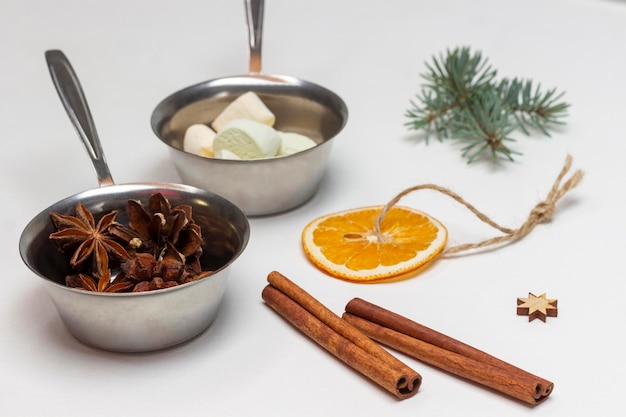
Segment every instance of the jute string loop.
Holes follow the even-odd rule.
[[[380,240],[384,239],[381,232],[381,224],[387,213],[401,198],[410,193],[419,190],[428,189],[436,191],[448,196],[464,206],[483,222],[504,234],[478,242],[462,244],[446,248],[441,255],[451,255],[474,249],[516,241],[528,235],[538,224],[550,221],[555,211],[557,202],[569,191],[578,185],[584,175],[581,170],[575,171],[570,178],[563,182],[571,167],[572,157],[568,155],[561,170],[545,200],[537,204],[531,211],[526,221],[518,229],[512,229],[501,226],[456,193],[446,188],[433,184],[424,184],[411,187],[402,191],[384,206],[376,222],[375,231]]]

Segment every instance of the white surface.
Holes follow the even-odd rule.
[[[16,246],[22,229],[33,216],[53,202],[96,185],[95,175],[52,86],[43,55],[46,49],[62,49],[72,61],[85,90],[116,182],[179,180],[165,148],[151,133],[148,117],[159,100],[178,89],[199,81],[247,72],[246,36],[242,1],[60,1],[4,0],[0,5],[0,163],[3,271],[0,294],[0,414],[4,416],[339,416],[462,415],[522,416],[623,415],[626,334],[624,325],[625,257],[624,187],[626,146],[624,127],[626,3],[622,1],[563,0],[397,1],[388,2],[267,0],[262,70],[308,79],[332,89],[345,99],[351,112],[348,125],[335,142],[328,174],[319,193],[307,205],[283,215],[251,220],[252,235],[248,249],[233,270],[223,308],[213,327],[192,342],[165,352],[135,355],[110,354],[81,345],[66,332],[38,279],[21,262]],[[491,253],[441,260],[413,279],[388,284],[357,285],[327,277],[307,262],[299,245],[300,231],[309,220],[329,212],[385,202],[408,185],[431,182],[452,188],[504,225],[518,226],[549,189],[568,152],[587,174],[580,186],[563,199],[552,222],[539,227],[523,241]],[[534,409],[399,355],[424,377],[419,394],[400,402],[330,356],[283,321],[263,304],[260,295],[269,271],[280,270],[338,314],[350,299],[358,296],[408,316],[554,382],[554,394]],[[522,76],[566,91],[566,98],[572,105],[567,125],[548,138],[520,136],[514,147],[525,154],[514,163],[466,165],[453,142],[426,144],[404,128],[404,111],[420,85],[425,61],[448,48],[465,45],[482,51],[503,76]],[[435,216],[448,225],[452,243],[476,241],[495,234],[447,198],[426,191],[402,200]],[[529,292],[559,299],[559,318],[530,322],[515,314],[516,300]]]

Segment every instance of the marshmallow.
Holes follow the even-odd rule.
[[[229,122],[218,132],[213,142],[213,151],[217,154],[224,150],[230,151],[242,159],[255,159],[276,156],[281,144],[281,140],[278,132],[271,127],[256,121],[241,119],[237,119]]]
[[[222,149],[215,154],[215,158],[224,159],[237,160],[241,160],[241,158],[237,155],[230,151],[226,149]]]
[[[211,128],[203,124],[194,124],[189,126],[185,132],[183,144],[183,151],[203,156],[213,156],[213,151],[212,147],[214,138],[215,138],[216,134]]]
[[[230,121],[240,119],[244,119],[253,120],[268,126],[273,126],[275,122],[275,116],[254,92],[247,92],[240,96],[228,105],[215,119],[210,126],[217,132],[223,129],[226,124]]]
[[[313,140],[306,136],[299,134],[291,132],[279,132],[278,133],[281,139],[281,145],[278,152],[278,156],[284,156],[299,152],[313,147],[317,144]]]

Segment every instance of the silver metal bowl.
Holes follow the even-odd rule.
[[[216,316],[224,294],[231,266],[244,250],[249,238],[249,224],[244,214],[234,205],[220,196],[190,186],[161,183],[138,183],[102,187],[77,194],[62,200],[44,210],[28,223],[20,237],[19,248],[24,263],[41,278],[65,326],[74,337],[85,344],[108,351],[129,352],[143,352],[164,349],[191,339],[207,329]],[[127,220],[124,209],[128,199],[136,199],[147,205],[148,196],[158,192],[164,193],[173,206],[184,204],[192,205],[194,221],[201,226],[205,243],[200,261],[204,270],[216,270],[214,274],[194,282],[166,289],[137,293],[102,293],[70,288],[65,285],[65,276],[70,273],[68,258],[60,253],[48,237],[54,231],[49,212],[72,214],[77,202],[81,202],[98,218],[112,210],[119,210],[118,221],[124,224]]]
[[[248,215],[253,216],[279,213],[301,205],[313,196],[317,190],[326,168],[333,140],[345,126],[348,115],[347,106],[338,95],[319,85],[290,76],[261,74],[261,34],[263,1],[246,1],[250,39],[250,74],[219,78],[193,85],[170,95],[157,105],[151,117],[152,129],[159,139],[169,147],[172,160],[183,182],[222,195],[237,205]],[[303,134],[316,142],[317,146],[289,156],[255,160],[227,160],[208,158],[185,152],[182,147],[186,129],[192,124],[201,123],[209,125],[226,106],[240,95],[249,91],[256,93],[276,117],[275,129]]]
[[[252,74],[215,79],[186,88],[168,97],[157,106],[152,116],[152,127],[157,136],[168,146],[173,163],[184,183],[215,192],[229,199],[250,216],[274,214],[288,210],[303,204],[315,194],[326,169],[333,139],[343,128],[347,119],[347,110],[343,101],[333,93],[314,84],[287,76],[265,76]],[[317,143],[316,147],[288,156],[254,160],[229,160],[203,157],[183,151],[183,140],[186,129],[193,124],[200,123],[209,124],[230,102],[247,91],[254,91],[276,116],[275,129],[299,133],[309,137]]]

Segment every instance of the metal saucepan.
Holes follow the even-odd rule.
[[[52,205],[33,218],[23,231],[19,244],[20,254],[25,264],[42,279],[64,324],[74,337],[86,344],[109,351],[134,352],[158,350],[179,344],[203,332],[215,318],[225,290],[230,267],[245,249],[249,238],[249,225],[244,213],[232,203],[219,195],[187,185],[163,183],[143,183],[115,185],[109,171],[91,115],[79,81],[66,57],[60,50],[46,51],[47,63],[54,83],[65,108],[90,156],[98,177],[99,188],[75,194]],[[55,230],[49,216],[51,212],[73,214],[76,204],[81,202],[98,218],[112,210],[119,210],[118,222],[127,222],[124,208],[128,199],[140,200],[146,206],[149,196],[158,192],[163,193],[173,206],[187,204],[192,206],[194,220],[201,226],[205,244],[201,261],[203,269],[217,270],[214,274],[194,282],[166,289],[137,293],[99,293],[70,288],[63,283],[69,271],[68,261],[49,240],[49,234]]]
[[[345,102],[332,91],[307,81],[284,75],[261,75],[261,39],[264,4],[263,0],[245,0],[249,34],[250,74],[219,78],[193,85],[171,95],[158,104],[151,117],[152,129],[161,141],[168,145],[173,162],[183,182],[223,195],[237,205],[249,216],[279,213],[303,204],[315,194],[325,172],[333,138],[342,130],[347,121],[348,112]],[[305,151],[284,157],[253,160],[226,160],[203,157],[183,151],[183,140],[186,129],[192,124],[201,123],[209,125],[226,106],[240,95],[249,91],[254,91],[276,116],[275,129],[303,134],[313,139],[318,145]]]

